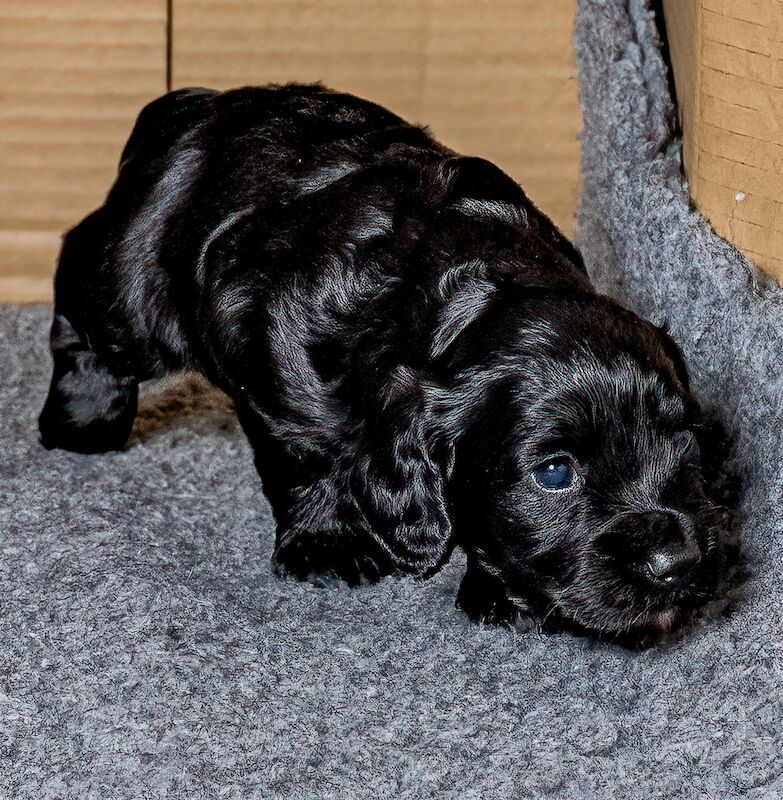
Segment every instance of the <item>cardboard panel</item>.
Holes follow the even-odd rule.
[[[663,0],[684,139],[684,164],[694,202],[719,234],[740,248],[758,266],[783,283],[783,190],[781,180],[783,172],[783,3],[760,0]]]
[[[82,0],[4,0],[0,6],[0,234],[0,299],[46,300],[51,296],[51,276],[61,233],[102,201],[115,173],[119,153],[141,105],[166,90],[166,0],[114,0],[104,3]]]
[[[318,80],[383,104],[410,120],[428,125],[438,138],[458,151],[490,158],[519,180],[533,200],[567,232],[572,230],[578,191],[578,135],[581,125],[571,41],[574,0],[482,0],[389,0],[383,3],[342,0],[173,0],[173,87],[197,85],[225,88],[239,85]]]
[[[701,123],[700,114],[700,98],[701,54],[695,45],[696,33],[700,26],[701,5],[697,2],[675,0],[671,3],[665,0],[665,6],[670,57],[676,78],[676,89],[681,126],[689,131],[689,135],[684,137],[683,146],[683,156],[691,183],[691,193],[695,192],[698,179],[698,162],[699,150],[696,144],[698,140],[697,132]],[[676,20],[671,16],[676,12]]]

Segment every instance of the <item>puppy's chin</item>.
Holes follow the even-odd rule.
[[[720,616],[732,602],[738,598],[748,574],[743,565],[737,562],[724,570],[720,584],[716,586],[707,573],[691,588],[674,592],[651,593],[645,598],[631,591],[630,587],[616,587],[613,603],[600,603],[579,593],[573,585],[557,593],[542,621],[542,628],[548,632],[565,631],[595,637],[603,641],[634,649],[641,649],[679,639],[692,628]]]
[[[663,605],[659,608],[642,607],[639,611],[634,607],[621,611],[613,608],[599,609],[595,608],[587,609],[571,605],[560,606],[544,622],[544,629],[551,632],[557,630],[593,636],[599,640],[637,649],[646,647],[680,637],[691,625],[692,610],[685,604]]]

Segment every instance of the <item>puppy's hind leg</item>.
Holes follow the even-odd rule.
[[[137,383],[136,378],[116,375],[101,358],[76,331],[65,315],[55,314],[52,328],[51,343],[54,365],[50,389],[39,420],[39,427],[42,444],[48,449],[59,448],[85,453],[95,453],[121,449],[125,444],[132,428],[137,406]]]
[[[108,285],[101,291],[96,286],[99,276],[107,272],[102,266],[104,233],[101,210],[90,215],[66,235],[59,261],[55,284],[55,311],[50,341],[54,365],[50,389],[38,423],[42,444],[48,448],[60,448],[87,453],[103,452],[122,448],[128,438],[136,412],[137,396],[137,382],[135,376],[118,373],[91,344],[89,336],[100,336],[101,320],[112,318],[112,313],[96,306],[95,297],[106,297]]]

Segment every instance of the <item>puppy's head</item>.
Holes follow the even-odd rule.
[[[737,554],[724,492],[718,492],[720,465],[714,454],[714,431],[707,431],[698,406],[690,392],[680,352],[666,333],[606,299],[589,296],[566,297],[543,294],[510,308],[490,307],[465,338],[464,348],[492,345],[492,363],[465,383],[463,435],[456,449],[451,498],[458,539],[475,565],[501,580],[509,598],[547,622],[545,627],[589,630],[633,646],[646,644],[679,631],[707,609],[714,614]]]

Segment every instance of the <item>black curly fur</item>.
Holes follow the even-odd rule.
[[[377,106],[317,85],[230,90],[183,89],[156,100],[142,111],[123,154],[118,176],[104,205],[66,235],[57,273],[52,345],[55,375],[39,424],[44,445],[88,452],[122,448],[134,419],[138,381],[183,368],[199,369],[232,397],[277,520],[275,567],[280,574],[325,581],[340,578],[353,585],[391,573],[429,576],[440,568],[456,543],[468,553],[468,568],[457,602],[473,619],[505,623],[526,614],[546,629],[568,627],[640,643],[681,628],[715,598],[737,552],[724,504],[717,467],[704,472],[689,430],[705,445],[706,435],[678,349],[668,335],[593,291],[578,253],[507,175],[485,160],[455,155],[425,132]],[[653,586],[643,568],[652,551],[686,546],[702,560],[685,586]],[[545,493],[530,475],[547,456],[567,454],[575,470],[575,489]]]

